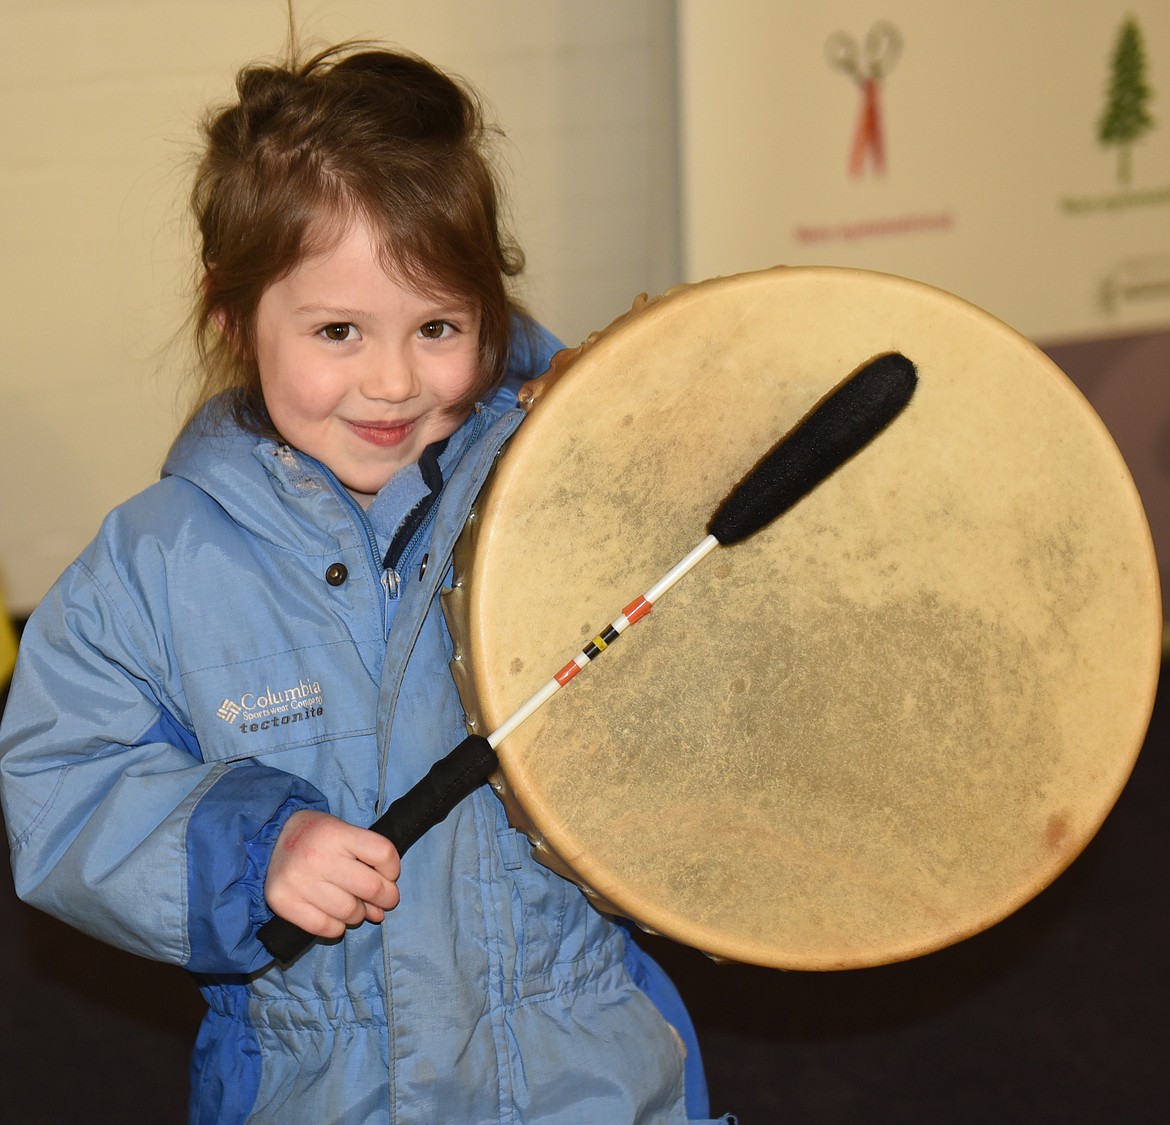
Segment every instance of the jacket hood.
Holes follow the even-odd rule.
[[[342,518],[344,501],[338,487],[332,487],[328,472],[311,458],[275,441],[246,432],[238,425],[221,397],[210,401],[183,430],[164,463],[161,478],[182,478],[212,499],[236,523],[277,546],[300,551],[319,549],[321,528],[330,526],[334,520],[320,518],[288,521],[287,512],[311,503],[314,508],[335,506],[337,519]],[[274,503],[282,495],[293,503]]]

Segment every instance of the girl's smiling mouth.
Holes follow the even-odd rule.
[[[351,421],[347,423],[352,432],[361,439],[375,445],[386,447],[397,445],[406,440],[414,429],[416,419],[399,422],[365,422]]]

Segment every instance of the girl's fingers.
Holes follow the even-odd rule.
[[[354,857],[376,871],[388,881],[392,883],[396,882],[400,874],[400,858],[394,846],[389,840],[377,833],[350,825],[345,826],[351,828],[354,834],[348,842]]]
[[[395,846],[380,835],[316,811],[306,810],[293,814],[277,840],[266,879],[265,894],[274,912],[313,934],[324,937],[339,937],[346,927],[366,920],[379,921],[398,904],[399,894],[396,882],[401,867]]]

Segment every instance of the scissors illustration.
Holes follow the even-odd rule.
[[[885,151],[880,109],[879,88],[882,79],[891,72],[899,60],[902,49],[902,36],[889,21],[878,21],[872,25],[865,38],[863,51],[857,39],[845,32],[836,32],[826,41],[825,50],[829,63],[852,77],[861,91],[862,101],[850,159],[850,174],[855,177],[861,176],[867,156],[871,159],[873,168],[878,173],[885,172]]]

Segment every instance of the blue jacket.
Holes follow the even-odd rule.
[[[464,713],[447,667],[452,648],[435,595],[448,577],[451,550],[496,452],[523,418],[513,399],[517,377],[543,370],[554,343],[549,337],[515,366],[512,390],[479,407],[442,453],[443,494],[388,576],[381,565],[386,543],[425,490],[417,465],[402,470],[365,513],[316,460],[220,423],[188,428],[169,457],[161,481],[112,512],[97,538],[48,594],[27,627],[0,740],[2,794],[18,893],[28,901],[108,943],[194,971],[209,1005],[192,1061],[191,1121],[436,1122],[683,1122],[685,1089],[693,1118],[707,1117],[701,1069],[686,1012],[666,977],[619,927],[592,909],[578,889],[537,865],[485,786],[414,847],[402,866],[400,906],[380,925],[357,926],[339,942],[320,942],[285,970],[273,964],[255,935],[270,916],[261,891],[272,843],[292,811],[312,806],[365,826],[465,735]]]

